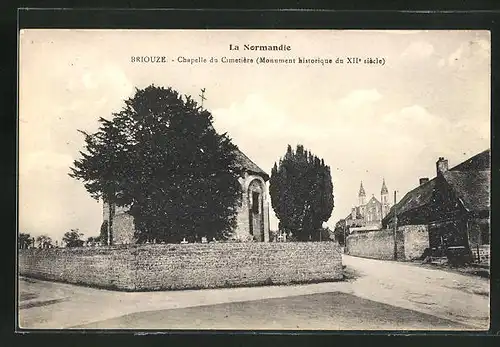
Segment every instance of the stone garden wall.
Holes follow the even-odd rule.
[[[346,246],[347,254],[355,256],[378,259],[389,260],[394,260],[394,232],[390,229],[372,231],[352,234],[347,237]],[[397,252],[397,260],[413,260],[418,259],[423,255],[425,250],[429,247],[429,237],[427,225],[408,225],[399,227],[396,234]]]
[[[140,245],[101,247],[34,249],[19,250],[19,274],[24,276],[118,290],[139,291],[189,289],[304,283],[339,280],[343,278],[341,253],[338,244],[334,242],[275,243],[256,242],[250,243],[169,244]]]
[[[425,250],[430,247],[429,242],[429,234],[427,225],[407,225],[405,226],[401,226],[400,229],[403,233],[404,237],[404,248],[405,260],[409,260],[420,259],[424,253]]]
[[[394,258],[394,238],[392,230],[378,230],[368,232],[356,233],[348,236],[346,242],[346,253],[350,255],[369,258],[389,260]]]

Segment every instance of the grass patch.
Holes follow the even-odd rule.
[[[343,265],[343,281],[347,281],[349,282],[354,281],[361,277],[361,274],[352,268],[348,267],[345,265]]]
[[[19,300],[21,301],[25,301],[37,298],[38,296],[38,295],[33,293],[23,292],[24,293],[20,293]]]
[[[266,285],[273,285],[274,283],[272,279],[270,278],[272,277],[268,277],[264,282],[263,284]]]
[[[489,292],[488,291],[478,290],[474,290],[473,288],[472,292],[475,294],[484,296],[488,297],[489,296]]]
[[[28,303],[20,304],[19,307],[20,310],[25,309],[36,307],[46,306],[58,303],[67,300],[65,299],[55,299],[51,300],[48,300],[36,302],[32,302]]]
[[[26,282],[31,283],[35,283],[37,282],[33,279],[25,277],[19,277],[20,280]]]
[[[488,279],[490,279],[490,272],[488,268],[473,265],[469,266],[455,267],[448,265],[450,264],[430,263],[423,263],[419,261],[412,261],[411,263],[415,265],[420,266],[427,268],[434,269],[457,273],[464,275],[472,276],[476,276]]]

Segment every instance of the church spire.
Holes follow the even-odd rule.
[[[365,191],[363,187],[362,181],[361,180],[360,190],[359,188],[358,198],[359,206],[361,206],[365,205],[365,195],[366,197]]]
[[[383,195],[388,194],[388,190],[385,182],[385,178],[384,177],[381,190],[381,194]]]
[[[381,201],[382,205],[381,208],[382,216],[381,214],[382,219],[386,216],[389,211],[390,207],[389,209],[390,205],[388,199],[388,193],[389,193],[385,182],[385,178],[383,178],[383,181],[381,191]]]
[[[365,188],[363,188],[363,181],[361,181],[361,186],[360,184],[359,189],[358,198],[359,206],[363,206],[365,203],[365,198],[366,194],[365,192]]]
[[[358,197],[364,197],[366,196],[362,181],[361,182],[359,192]]]

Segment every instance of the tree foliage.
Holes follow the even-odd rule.
[[[269,193],[271,197],[271,204],[279,220],[279,228],[284,231],[291,232],[298,241],[320,240],[322,224],[330,218],[334,205],[333,188],[329,165],[325,165],[324,161],[305,149],[302,145],[298,145],[295,152],[289,144],[286,153],[274,166],[271,173]]]
[[[84,241],[81,238],[84,234],[79,232],[79,229],[71,229],[71,231],[65,233],[62,239],[65,243],[67,248],[68,247],[79,247],[83,246]]]
[[[135,95],[125,101],[125,105],[121,112],[114,114],[112,120],[100,119],[101,126],[95,134],[83,133],[85,137],[85,151],[81,153],[82,158],[74,162],[70,176],[83,181],[87,190],[95,198],[100,198],[118,206],[127,206],[136,224],[136,237],[139,242],[156,239],[157,241],[178,242],[185,238],[193,241],[202,237],[224,239],[230,235],[236,223],[236,213],[241,197],[241,189],[238,179],[242,172],[236,161],[235,146],[225,134],[220,135],[213,129],[211,112],[203,110],[188,96],[183,97],[175,90],[152,85],[144,89],[137,89]]]
[[[87,238],[86,243],[89,246],[93,246],[102,244],[101,243],[101,237],[99,236],[92,236]]]
[[[346,224],[346,220],[345,219],[341,219],[336,223],[334,231],[335,240],[338,241],[341,246],[345,246],[345,237],[347,234],[347,230],[348,228]]]
[[[18,245],[19,249],[26,249],[33,245],[33,240],[30,234],[26,233],[20,233],[18,239]]]
[[[320,230],[321,234],[320,239],[322,241],[331,241],[335,240],[335,238],[334,231],[333,231],[327,226],[325,227],[321,227]]]
[[[52,241],[52,240],[49,236],[45,235],[41,235],[36,238],[36,242],[38,243],[38,247],[41,248],[49,248],[53,246]]]
[[[108,221],[106,220],[104,220],[101,225],[100,232],[98,239],[98,241],[102,244],[106,245],[108,241]]]

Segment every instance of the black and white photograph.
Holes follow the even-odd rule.
[[[19,33],[17,301],[17,328],[24,330],[198,330],[279,331],[283,330],[372,331],[487,331],[490,327],[491,35],[487,30],[273,30],[20,29]]]

